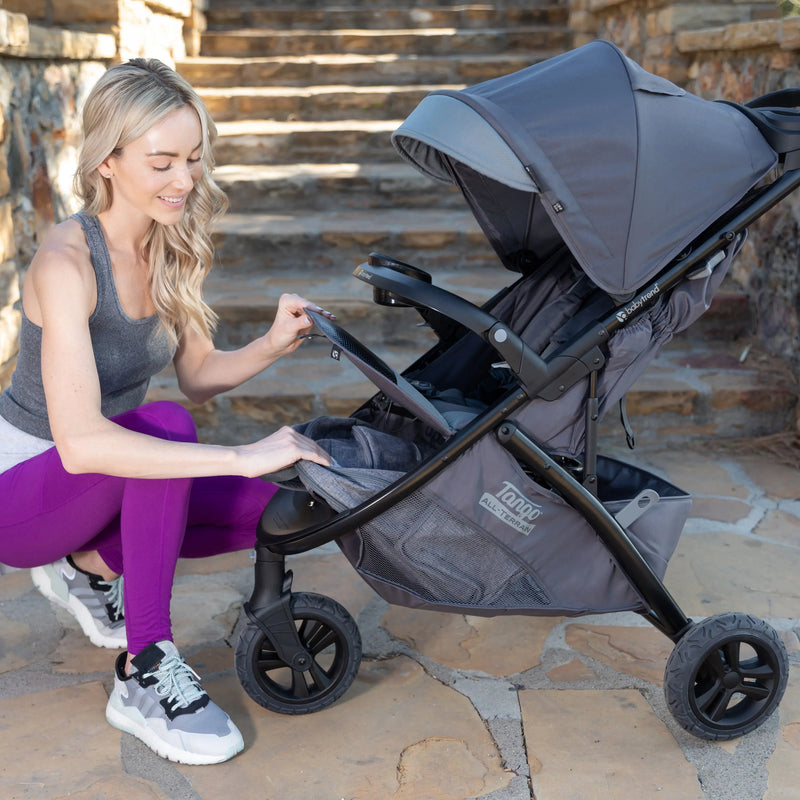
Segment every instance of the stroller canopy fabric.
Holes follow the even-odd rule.
[[[609,42],[599,40],[521,71],[460,90],[429,93],[393,135],[394,148],[417,168],[435,179],[459,185],[475,216],[505,266],[518,272],[539,264],[564,242],[592,281],[611,295],[626,296],[643,287],[774,167],[778,157],[752,122],[732,105],[703,100],[664,79],[648,73]]]

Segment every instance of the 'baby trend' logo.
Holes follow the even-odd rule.
[[[542,507],[528,499],[521,490],[509,481],[503,481],[501,489],[494,494],[485,491],[480,500],[480,505],[484,507],[503,522],[526,536],[531,534],[535,527],[535,521],[542,513]]]

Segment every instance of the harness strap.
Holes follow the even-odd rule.
[[[625,432],[627,445],[632,451],[635,447],[635,439],[634,435],[627,412],[626,403],[626,395],[623,395],[619,401],[620,421]]]

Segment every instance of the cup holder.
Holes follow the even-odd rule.
[[[370,253],[368,260],[369,265],[389,268],[406,276],[431,284],[433,279],[430,274],[423,270],[388,256],[375,253]],[[389,290],[373,286],[373,300],[377,305],[397,307],[415,307],[417,304]]]

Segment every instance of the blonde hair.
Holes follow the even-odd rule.
[[[213,221],[227,209],[227,197],[210,177],[214,166],[212,147],[217,135],[216,127],[200,97],[182,77],[158,60],[137,58],[109,68],[92,89],[83,107],[83,140],[74,181],[74,192],[83,203],[85,213],[95,216],[109,208],[112,200],[111,185],[101,177],[97,168],[111,155],[120,155],[125,147],[173,111],[189,106],[198,114],[202,133],[202,174],[188,196],[184,215],[179,223],[167,226],[153,221],[144,243],[144,256],[148,264],[148,279],[156,311],[167,333],[176,342],[188,324],[209,336],[218,322],[215,314],[202,298],[202,285],[214,261],[211,231]]]

